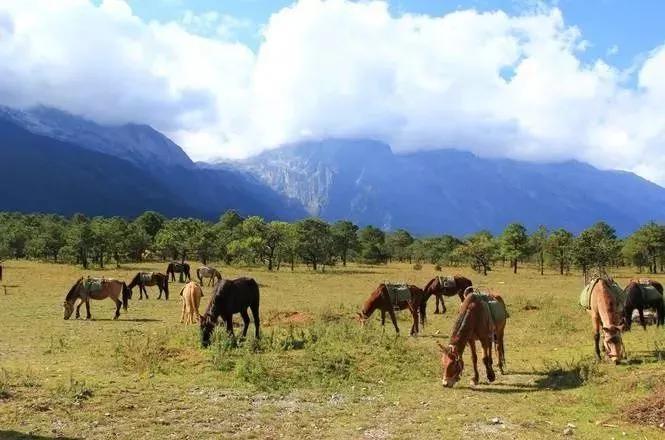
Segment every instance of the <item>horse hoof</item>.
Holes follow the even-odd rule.
[[[471,379],[470,383],[471,383],[472,386],[477,386],[479,382],[478,379]]]

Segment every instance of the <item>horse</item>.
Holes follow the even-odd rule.
[[[631,330],[633,310],[637,309],[642,327],[646,330],[646,324],[644,316],[644,309],[654,309],[656,312],[656,325],[660,326],[665,324],[665,305],[663,301],[663,287],[661,283],[651,280],[638,280],[632,279],[623,291],[626,297],[624,309],[624,326],[626,331]],[[653,287],[660,295],[660,297],[649,298],[643,287],[644,285]]]
[[[489,305],[486,301],[496,301],[503,310],[506,317],[505,304],[500,295],[481,295],[472,293],[467,295],[462,303],[447,347],[437,342],[442,352],[441,362],[443,369],[442,385],[446,387],[453,387],[459,380],[464,367],[463,354],[466,344],[470,347],[474,371],[474,375],[472,379],[472,384],[477,386],[479,379],[479,374],[477,365],[476,340],[480,342],[483,352],[482,360],[486,370],[487,378],[490,383],[495,381],[496,377],[493,367],[492,354],[492,342],[495,342],[500,372],[504,373],[505,360],[504,341],[504,334],[506,319],[493,319]]]
[[[202,266],[196,270],[197,278],[199,279],[199,283],[203,286],[203,278],[210,278],[208,286],[211,286],[215,280],[221,281],[222,277],[221,273],[217,269],[210,267],[206,266]]]
[[[175,282],[176,281],[175,277],[175,273],[179,273],[179,282],[185,282],[185,278],[187,281],[191,281],[190,270],[190,265],[186,263],[170,262],[167,267],[166,273],[167,277],[171,274],[171,281]]]
[[[620,323],[620,309],[623,305],[620,300],[613,294],[612,289],[611,280],[603,277],[595,279],[591,281],[592,285],[589,300],[589,309],[587,309],[591,318],[594,335],[594,346],[596,358],[600,361],[601,357],[599,345],[601,328],[603,333],[603,347],[611,361],[617,364],[623,359],[625,350],[620,333],[624,330],[624,324]]]
[[[473,285],[472,281],[467,278],[460,275],[455,275],[451,277],[442,277],[438,276],[430,280],[426,285],[423,290],[431,294],[435,295],[436,303],[434,314],[445,313],[446,309],[443,298],[444,295],[449,297],[458,295],[463,302],[463,292],[469,287]],[[441,312],[439,312],[439,301],[442,307]]]
[[[411,294],[410,299],[403,301],[399,301],[395,304],[392,303],[390,297],[386,284],[382,283],[373,291],[363,305],[361,311],[357,313],[360,323],[364,326],[366,321],[370,318],[374,311],[378,309],[381,313],[381,325],[385,327],[385,316],[387,311],[398,335],[399,333],[399,328],[397,324],[395,313],[395,309],[400,310],[409,309],[413,318],[413,322],[410,333],[413,336],[419,332],[418,319],[424,329],[426,318],[426,307],[427,301],[432,293],[423,291],[419,287],[412,285],[407,286]]]
[[[203,347],[209,346],[211,335],[220,317],[225,323],[228,334],[234,339],[232,315],[239,312],[244,322],[243,337],[246,337],[250,321],[247,309],[251,310],[255,328],[255,336],[258,340],[260,323],[259,314],[259,287],[254,279],[242,277],[234,280],[221,280],[214,286],[212,295],[200,321],[201,333],[201,343]]]
[[[147,300],[149,299],[146,288],[146,286],[152,287],[153,286],[157,286],[159,290],[159,294],[158,299],[161,299],[162,292],[164,292],[166,301],[169,297],[168,282],[168,276],[161,273],[149,272],[138,272],[127,286],[131,290],[138,285],[140,294],[139,300],[142,300],[144,293]]]
[[[200,322],[201,318],[199,311],[200,299],[204,296],[201,288],[196,282],[190,282],[184,286],[180,293],[183,302],[182,306],[181,323],[189,324],[193,324],[196,322]]]
[[[84,302],[86,307],[86,319],[91,319],[89,299],[102,300],[108,298],[112,300],[116,303],[116,311],[113,319],[117,320],[120,314],[120,309],[121,305],[126,312],[129,300],[131,297],[131,291],[124,282],[112,279],[100,279],[96,280],[98,288],[92,288],[89,283],[90,277],[85,282],[83,278],[79,278],[66,295],[64,303],[64,319],[68,320],[73,312],[76,301],[81,300],[76,308],[76,319],[80,319],[80,307]]]

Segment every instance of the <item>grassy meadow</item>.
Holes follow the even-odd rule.
[[[110,300],[91,302],[92,320],[63,320],[62,301],[71,284],[84,273],[128,280],[138,270],[165,271],[165,263],[124,264],[121,269],[82,271],[79,267],[10,260],[4,263],[7,294],[0,289],[0,438],[157,438],[161,439],[252,438],[334,438],[338,439],[467,438],[531,439],[564,437],[566,428],[574,438],[663,438],[659,427],[633,424],[622,415],[628,407],[648,398],[665,384],[665,335],[661,328],[637,329],[623,336],[630,361],[620,366],[594,362],[590,320],[577,304],[582,278],[523,269],[516,275],[499,266],[485,278],[465,268],[444,269],[442,273],[461,273],[471,277],[478,287],[491,287],[503,295],[511,315],[506,328],[507,373],[488,386],[481,362],[481,384],[472,388],[470,354],[466,350],[464,376],[454,389],[442,388],[437,342],[446,343],[460,300],[447,298],[448,314],[434,315],[434,300],[429,301],[427,327],[418,337],[409,337],[409,312],[398,313],[402,335],[397,338],[390,324],[382,331],[377,313],[363,330],[352,317],[375,286],[384,280],[405,281],[422,286],[436,273],[430,264],[417,271],[408,265],[334,267],[321,274],[302,268],[269,272],[264,269],[217,266],[226,278],[247,275],[256,278],[261,288],[262,339],[256,342],[252,334],[236,348],[220,331],[210,349],[200,349],[198,327],[180,324],[180,283],[172,284],[170,301],[158,301],[156,288],[149,288],[150,300],[138,301],[138,289],[119,321],[112,321],[114,306]],[[626,269],[614,275],[622,286],[634,273]],[[206,287],[201,310],[206,306],[211,288]]]

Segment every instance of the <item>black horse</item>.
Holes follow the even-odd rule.
[[[244,323],[243,338],[247,333],[250,320],[247,309],[251,309],[253,319],[255,327],[255,336],[259,339],[259,287],[254,279],[244,277],[233,280],[220,280],[215,286],[207,307],[200,321],[201,329],[201,342],[203,347],[209,346],[211,335],[221,316],[225,324],[228,334],[234,337],[232,316],[236,313],[240,313]]]
[[[663,286],[659,282],[651,281],[643,284],[637,281],[632,280],[627,286],[624,291],[626,298],[624,310],[624,315],[625,329],[630,330],[632,322],[632,316],[634,309],[638,310],[641,325],[646,331],[646,325],[643,313],[644,309],[655,309],[657,318],[657,326],[665,325],[665,305],[663,301]],[[652,286],[660,293],[660,297],[656,296],[649,298],[644,288],[646,286]]]
[[[168,266],[166,272],[167,277],[171,274],[171,281],[175,282],[176,281],[175,277],[175,273],[179,273],[179,282],[191,281],[190,269],[190,265],[186,263],[172,262]]]

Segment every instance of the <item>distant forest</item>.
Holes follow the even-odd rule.
[[[169,219],[156,212],[149,211],[130,221],[119,217],[87,217],[79,213],[69,218],[56,215],[38,214],[0,213],[0,258],[33,259],[82,265],[86,268],[146,260],[198,260],[205,264],[211,261],[222,261],[228,264],[264,265],[270,270],[293,269],[296,264],[305,264],[315,270],[325,270],[326,266],[345,265],[350,261],[371,264],[384,264],[392,261],[409,262],[419,269],[424,262],[439,266],[469,265],[479,272],[487,274],[498,261],[508,265],[517,273],[519,267],[528,262],[537,264],[541,273],[547,268],[555,268],[561,275],[576,267],[586,273],[591,270],[628,265],[634,266],[641,272],[657,273],[665,270],[665,226],[652,222],[644,225],[627,238],[620,240],[611,225],[600,222],[583,231],[577,236],[564,229],[549,230],[543,225],[531,234],[519,223],[509,224],[500,235],[495,236],[484,230],[465,237],[447,235],[417,238],[402,228],[389,233],[373,226],[360,227],[348,221],[339,221],[331,224],[317,218],[309,218],[292,223],[277,221],[268,222],[257,216],[243,218],[233,210],[225,212],[216,223],[190,218]]]

